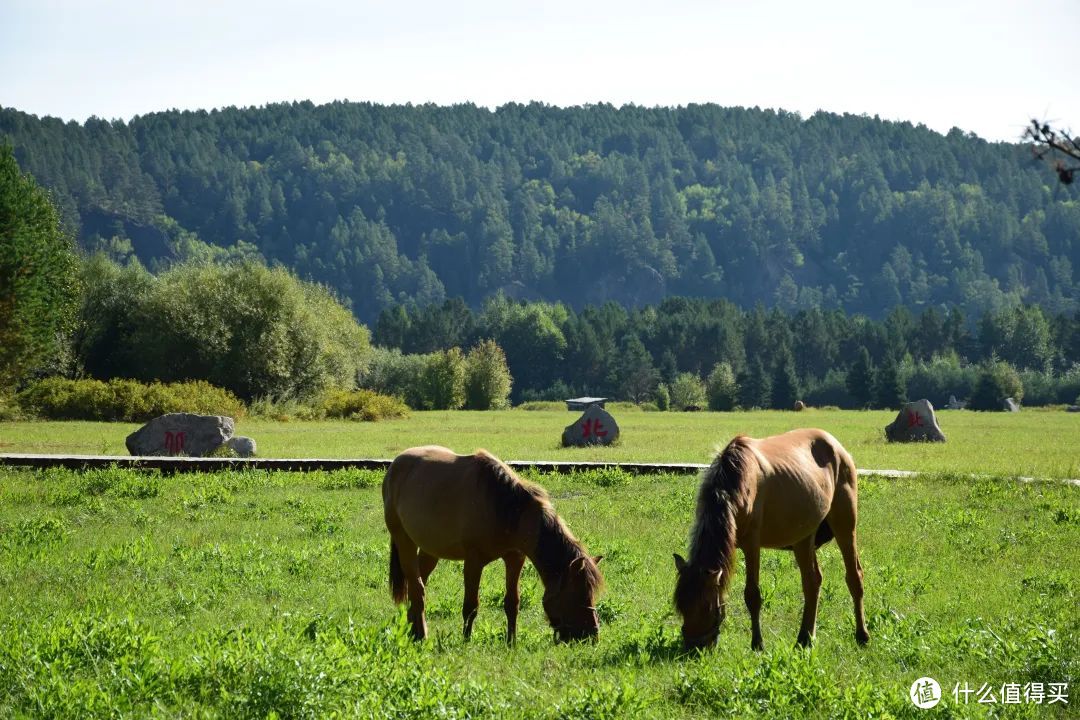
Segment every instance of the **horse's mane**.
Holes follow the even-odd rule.
[[[532,559],[542,577],[552,577],[560,575],[574,559],[583,556],[590,560],[583,564],[589,586],[595,590],[601,587],[603,580],[598,568],[588,555],[585,549],[557,514],[545,489],[536,484],[521,478],[508,466],[485,450],[477,450],[474,456],[489,480],[487,485],[494,503],[497,521],[504,532],[511,533],[516,532],[521,516],[531,507],[536,506],[540,513],[540,529],[534,554]]]
[[[722,571],[719,582],[722,595],[725,590],[734,566],[736,538],[735,511],[746,503],[749,486],[747,480],[748,463],[752,458],[748,436],[738,435],[716,456],[704,475],[698,492],[695,523],[691,533],[689,559],[689,564],[711,573]]]

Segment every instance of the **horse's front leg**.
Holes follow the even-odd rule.
[[[802,622],[797,640],[798,646],[809,647],[812,643],[816,628],[816,619],[822,576],[816,559],[815,536],[812,534],[792,547],[800,570],[804,597],[804,608]]]
[[[764,650],[760,622],[760,613],[762,602],[759,584],[760,562],[760,546],[755,542],[748,543],[743,547],[746,569],[746,581],[744,593],[744,598],[751,620],[752,641],[751,646],[753,650]]]
[[[479,590],[483,568],[486,563],[473,556],[465,558],[464,567],[464,598],[462,614],[463,618],[463,633],[466,641],[470,639],[474,621],[478,612],[479,602]]]
[[[519,585],[520,577],[525,559],[523,554],[514,552],[504,557],[506,572],[506,588],[503,605],[507,620],[507,644],[513,644],[516,637],[516,627],[520,600]]]

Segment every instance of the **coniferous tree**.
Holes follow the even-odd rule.
[[[0,388],[10,387],[56,357],[61,350],[64,336],[71,330],[78,302],[78,266],[71,239],[63,233],[57,213],[46,192],[37,185],[31,176],[20,171],[10,146],[0,143]]]
[[[887,358],[877,369],[874,376],[873,392],[874,396],[874,405],[880,409],[898,409],[906,400],[906,389],[899,371],[897,363],[891,358]]]
[[[799,399],[800,391],[798,380],[795,373],[794,362],[790,351],[786,346],[782,346],[782,350],[774,360],[771,389],[772,387],[771,404],[774,409],[789,410],[793,408],[795,402]]]
[[[760,358],[755,357],[750,362],[746,370],[740,375],[738,380],[740,405],[745,409],[770,407],[771,395],[771,385],[769,377]]]
[[[848,391],[862,409],[869,406],[874,398],[874,379],[875,371],[868,351],[865,346],[860,346],[854,363],[848,372],[845,383]]]

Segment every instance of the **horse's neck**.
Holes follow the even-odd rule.
[[[525,554],[535,566],[545,587],[562,575],[573,559],[581,554],[575,543],[567,536],[556,516],[541,512],[539,528],[534,545],[524,550]]]
[[[740,517],[745,517],[747,511],[746,500],[751,490],[744,483],[754,482],[753,475],[747,475],[741,480],[744,484],[734,488],[711,487],[708,492],[702,492],[698,500],[696,524],[690,550],[690,563],[713,570],[728,565],[730,561],[730,556],[734,551],[733,540],[737,534],[738,524]]]

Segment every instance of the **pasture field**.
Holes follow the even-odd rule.
[[[442,444],[464,454],[482,447],[507,460],[616,461],[708,463],[718,448],[739,432],[759,437],[799,427],[816,426],[830,431],[851,452],[860,468],[895,469],[935,472],[1066,478],[1080,478],[1080,414],[1048,409],[1023,410],[1020,414],[940,411],[937,418],[949,440],[943,444],[889,444],[884,441],[883,428],[895,418],[895,412],[810,409],[800,413],[771,411],[716,413],[648,412],[617,406],[611,410],[620,425],[622,437],[614,447],[559,448],[562,429],[579,416],[561,409],[538,410],[413,412],[410,418],[367,423],[345,421],[301,422],[243,419],[237,423],[237,433],[255,438],[262,457],[391,458],[410,445]],[[65,422],[0,422],[0,453],[59,453],[127,455],[123,439],[140,425],[117,423]]]
[[[603,624],[597,644],[554,646],[540,607],[541,586],[530,564],[524,570],[518,644],[508,649],[503,641],[501,564],[487,567],[473,641],[461,639],[462,566],[443,561],[429,581],[428,618],[432,635],[423,645],[410,642],[387,590],[388,537],[381,518],[380,473],[367,471],[301,474],[256,472],[166,476],[127,470],[33,471],[0,468],[0,717],[352,717],[663,718],[1076,717],[1080,671],[1080,490],[1071,486],[941,474],[901,480],[864,478],[860,484],[860,541],[871,644],[857,648],[843,570],[835,543],[819,550],[824,578],[816,645],[810,652],[793,649],[801,608],[798,574],[789,552],[765,551],[762,558],[764,653],[752,653],[738,569],[717,649],[684,657],[671,601],[675,572],[670,554],[685,550],[697,480],[679,475],[630,476],[617,470],[533,477],[549,488],[560,513],[593,553],[603,553],[607,588],[598,607]],[[1033,683],[1069,683],[1069,704],[985,704],[954,702],[952,687]],[[532,415],[463,415],[451,445],[487,445],[511,455],[561,457],[550,445],[525,446],[507,433],[478,439],[492,419]],[[689,458],[668,447],[639,459],[705,460],[709,446],[732,431],[718,415],[716,432],[706,432],[711,415],[664,417],[681,429],[693,428]],[[390,424],[346,426],[362,454],[387,454],[411,441],[440,440],[438,414],[416,416],[432,434],[391,443]],[[919,455],[905,448],[894,460],[883,447],[870,454],[869,428],[835,424],[861,464],[900,465]],[[309,437],[292,445],[285,431],[264,439],[273,453],[352,454],[352,445]],[[918,710],[907,698],[912,681],[926,675],[939,680],[946,698],[933,710]],[[747,431],[776,430],[789,416],[745,415]],[[1053,462],[1008,471],[1068,472],[1058,451]],[[1006,416],[974,416],[969,430],[945,427],[955,438]],[[631,438],[651,417],[624,413]],[[947,445],[973,469],[986,469],[969,450]],[[256,436],[271,425],[243,425]],[[60,438],[53,423],[42,437]]]

